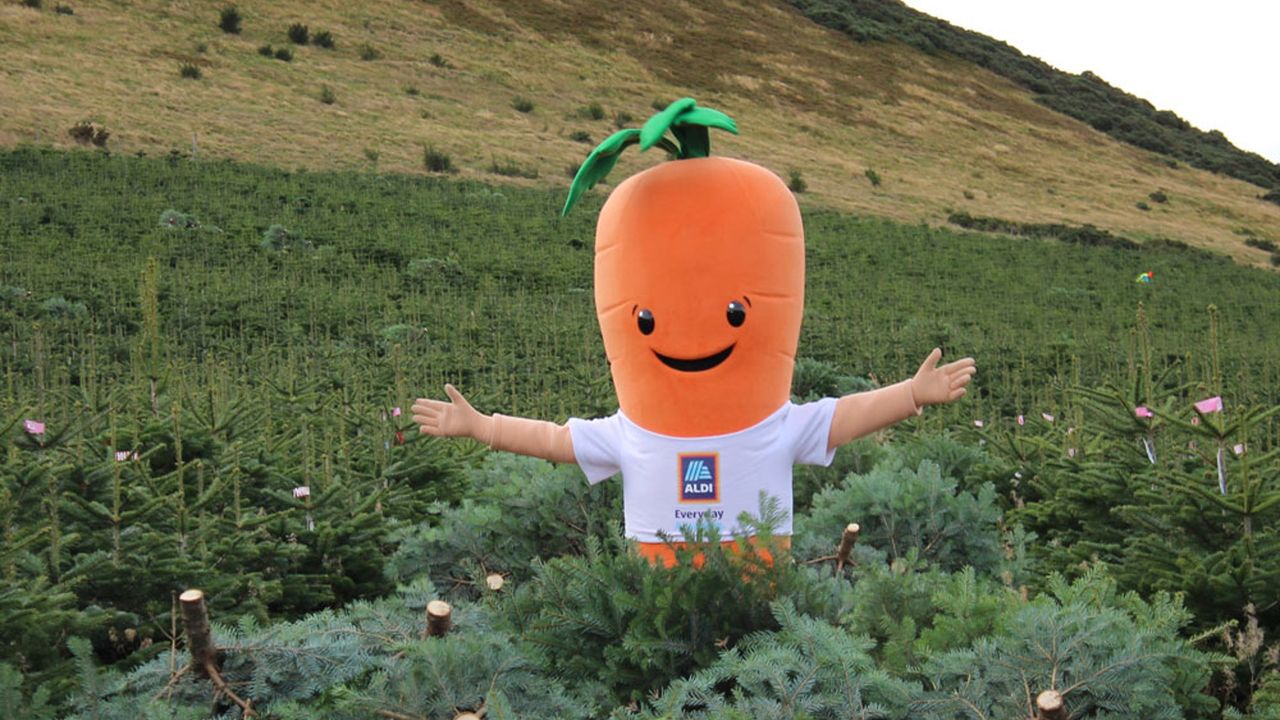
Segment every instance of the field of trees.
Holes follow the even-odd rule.
[[[798,470],[793,563],[723,555],[708,545],[705,568],[654,569],[625,551],[617,483],[588,487],[578,471],[419,436],[407,416],[412,400],[454,382],[479,409],[559,420],[604,415],[616,408],[591,301],[594,194],[561,220],[562,192],[393,175],[284,171],[235,163],[23,148],[0,153],[0,429],[5,443],[0,471],[0,715],[7,717],[450,718],[468,710],[489,717],[1028,718],[1039,691],[1061,691],[1072,717],[1280,717],[1280,562],[1280,276],[1172,243],[1071,242],[908,225],[832,212],[807,213],[808,292],[794,394],[803,399],[899,380],[934,346],[979,360],[979,376],[965,400],[843,449],[832,468]],[[176,595],[192,587],[205,590],[221,676],[185,669],[191,662]],[[423,610],[435,598],[453,604],[452,630],[428,635]],[[829,559],[849,522],[863,528],[848,563]],[[1193,403],[1220,396],[1222,410]]]

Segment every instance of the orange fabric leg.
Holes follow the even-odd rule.
[[[676,565],[676,558],[675,549],[682,549],[688,545],[684,542],[666,543],[642,542],[636,541],[635,545],[639,553],[653,565],[661,565],[668,568]],[[790,536],[775,536],[774,540],[778,547],[784,550],[790,550]],[[722,547],[731,552],[742,552],[736,539],[721,542]],[[766,564],[772,565],[773,561],[772,554],[767,550],[759,550],[760,554]],[[705,562],[705,558],[699,553],[693,558],[694,567],[701,568]],[[755,545],[755,536],[749,538],[750,544]]]

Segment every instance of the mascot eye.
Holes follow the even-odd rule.
[[[649,309],[642,309],[637,316],[637,321],[640,332],[645,335],[649,335],[653,332],[655,325],[653,314]]]
[[[742,304],[735,300],[729,303],[726,314],[729,324],[734,327],[740,327],[745,321],[746,311]]]

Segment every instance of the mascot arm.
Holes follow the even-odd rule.
[[[935,348],[912,378],[884,388],[844,396],[837,401],[829,437],[829,448],[834,449],[849,442],[919,414],[925,405],[949,403],[958,399],[966,393],[966,387],[976,370],[974,359],[966,358],[938,367],[937,363],[942,354],[940,349]]]
[[[447,383],[445,390],[451,401],[419,399],[413,404],[413,420],[420,425],[420,432],[435,436],[458,436],[469,437],[485,443],[491,448],[558,462],[576,463],[569,427],[551,422],[499,415],[486,416],[475,410],[456,388]]]

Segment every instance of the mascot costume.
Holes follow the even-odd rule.
[[[476,412],[452,384],[444,387],[449,401],[417,399],[413,419],[427,435],[472,437],[495,449],[579,465],[591,484],[622,474],[626,535],[651,562],[672,565],[678,543],[666,542],[703,516],[716,521],[725,537],[735,532],[739,513],[757,512],[761,491],[777,499],[788,517],[775,532],[785,547],[791,533],[792,468],[795,463],[829,465],[839,446],[920,413],[925,405],[951,402],[962,396],[976,366],[970,357],[938,367],[941,351],[935,348],[912,378],[887,387],[796,406],[789,398],[803,311],[805,253],[801,214],[791,191],[772,171],[745,161],[709,156],[709,127],[738,132],[731,118],[685,97],[649,119],[641,129],[620,130],[591,152],[574,179],[564,210],[612,169],[621,151],[632,144],[663,149],[676,158],[632,176],[616,187],[601,210],[595,240],[594,301],[619,405],[615,415],[598,419],[571,419],[565,424]]]

